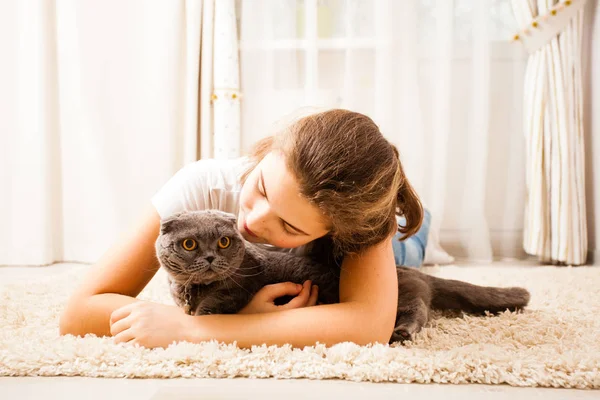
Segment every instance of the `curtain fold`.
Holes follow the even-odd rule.
[[[198,158],[198,93],[202,0],[158,2],[108,0],[103,2],[38,0],[0,2],[0,45],[4,60],[0,67],[0,109],[0,145],[3,157],[0,161],[1,190],[0,203],[0,265],[42,265],[60,261],[94,262],[113,243],[147,204],[155,191],[183,165]]]
[[[237,21],[235,0],[204,0],[202,16],[203,25],[202,34],[200,78],[200,129],[201,135],[200,158],[232,159],[241,156],[240,100],[241,102]]]
[[[587,230],[585,196],[584,141],[583,133],[581,55],[583,17],[585,0],[562,1],[548,0],[513,0],[512,5],[520,27],[515,39],[521,41],[530,53],[524,83],[524,133],[526,141],[527,162],[526,166],[527,198],[525,215],[523,244],[525,251],[545,262],[579,265],[587,263]]]
[[[216,0],[214,8],[215,12],[214,53],[213,105],[214,121],[214,158],[221,159],[229,159],[241,156],[240,107],[239,57],[236,12],[234,0]]]

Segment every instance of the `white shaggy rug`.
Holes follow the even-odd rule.
[[[111,338],[58,336],[58,319],[62,306],[82,275],[83,267],[50,277],[41,277],[27,283],[0,284],[0,376],[72,376],[149,378],[194,377],[228,378],[239,377],[288,379],[293,378],[327,379],[334,378],[359,381],[418,383],[474,383],[596,389],[600,388],[600,267],[550,267],[451,267],[422,268],[425,272],[442,277],[459,279],[478,284],[502,286],[523,286],[530,290],[532,299],[529,309],[522,313],[505,313],[499,316],[451,318],[438,316],[407,345],[379,345],[362,347],[351,343],[344,343],[328,348],[322,345],[300,349],[260,346],[247,350],[214,342],[198,344],[180,343],[165,349],[147,349],[124,344],[113,344]],[[163,271],[159,272],[139,297],[171,304]]]

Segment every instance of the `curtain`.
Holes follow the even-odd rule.
[[[200,125],[201,139],[201,158],[231,159],[241,156],[240,103],[241,98],[240,87],[239,58],[236,9],[234,0],[203,0],[203,24],[202,35],[200,101],[201,107],[200,111],[201,119]]]
[[[527,199],[525,219],[524,250],[545,262],[580,265],[585,263],[587,258],[587,225],[586,220],[582,84],[581,56],[583,17],[585,0],[577,0],[560,2],[553,0],[513,0],[512,4],[521,29],[514,39],[522,42],[529,52],[524,88],[524,132],[526,140],[527,168]]]
[[[373,118],[385,136],[399,148],[408,177],[432,213],[432,232],[434,241],[440,240],[436,255],[428,263],[441,263],[450,259],[443,249],[459,259],[486,263],[496,258],[522,257],[524,182],[524,145],[520,134],[525,52],[509,42],[516,25],[508,0],[240,0],[240,47],[242,103],[241,110],[242,147],[246,152],[255,141],[282,127],[294,116],[322,108],[341,107],[364,113]]]
[[[239,57],[236,13],[234,0],[216,0],[215,5],[214,61],[213,96],[213,109],[215,125],[213,135],[215,139],[214,148],[214,158],[222,159],[238,158],[241,154],[240,99],[240,84]]]
[[[109,247],[147,204],[154,192],[182,166],[198,158],[199,69],[203,7],[202,0],[185,0],[164,2],[128,1],[15,0],[0,2],[0,48],[4,57],[0,67],[0,220],[0,265],[41,265],[59,261],[93,262]]]

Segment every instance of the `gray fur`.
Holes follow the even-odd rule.
[[[277,251],[272,251],[244,240],[237,228],[235,216],[218,211],[211,210],[179,213],[161,222],[161,231],[156,243],[156,253],[161,265],[168,273],[171,293],[177,305],[183,307],[185,302],[184,288],[189,287],[191,309],[194,315],[238,313],[264,285],[288,281],[299,283],[310,280],[319,287],[319,303],[328,304],[339,302],[339,264],[328,257],[326,262],[317,262],[314,257],[300,257]],[[522,288],[499,288],[478,286],[464,282],[433,277],[412,268],[397,266],[399,297],[395,329],[390,342],[408,340],[426,324],[432,309],[443,310],[458,310],[475,314],[492,313],[521,309],[527,305],[530,297],[528,291]],[[197,250],[187,251],[182,247],[183,239],[195,239],[198,245]],[[232,242],[227,249],[221,249],[217,246],[218,240],[226,235]],[[207,257],[214,257],[210,265]]]

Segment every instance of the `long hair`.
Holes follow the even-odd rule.
[[[359,113],[341,109],[334,109],[303,117],[276,135],[267,137],[257,143],[252,154],[250,167],[242,176],[243,181],[256,165],[272,150],[279,150],[283,152],[289,170],[297,180],[303,197],[320,209],[327,220],[330,228],[329,237],[333,246],[333,254],[340,255],[356,253],[382,241],[399,231],[403,234],[402,239],[412,235],[420,228],[423,217],[423,209],[420,199],[406,177],[400,161],[398,151],[382,134],[371,118]],[[397,224],[396,215],[405,216],[406,223],[403,227]]]

